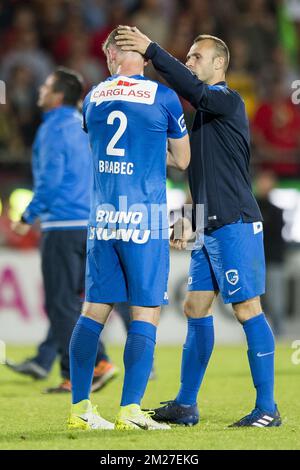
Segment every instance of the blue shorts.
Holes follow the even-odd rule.
[[[240,219],[238,222],[222,226],[217,229],[205,230],[204,237],[204,244],[202,248],[192,252],[188,283],[188,291],[220,291],[223,299],[224,303],[232,303],[241,302],[254,297],[264,294],[265,290],[265,262],[263,240],[263,226],[262,222],[244,223]]]
[[[87,241],[87,256],[85,285],[86,293],[86,301],[96,303],[113,303],[126,302],[134,306],[156,306],[168,304],[167,288],[169,269],[169,241],[165,239],[150,239],[144,244],[137,244],[132,241],[112,240],[105,241],[96,239]]]

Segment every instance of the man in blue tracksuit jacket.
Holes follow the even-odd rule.
[[[58,352],[61,358],[61,372],[64,380],[60,386],[47,390],[56,392],[70,391],[69,352],[69,341],[81,309],[81,297],[84,287],[84,279],[86,248],[86,229],[89,212],[92,171],[92,161],[87,137],[81,127],[81,116],[76,107],[82,93],[82,81],[80,76],[72,71],[64,68],[59,68],[49,76],[40,89],[38,105],[44,110],[43,122],[38,130],[33,147],[34,196],[19,222],[15,226],[15,231],[21,235],[26,233],[37,218],[40,219],[42,234],[41,250],[46,310],[50,323],[50,327],[47,338],[40,346],[36,357],[14,366],[16,371],[40,378],[47,375]],[[99,347],[98,362],[102,359],[107,359]],[[97,378],[95,378],[93,390],[97,389]],[[113,375],[113,370],[105,371],[109,375]]]

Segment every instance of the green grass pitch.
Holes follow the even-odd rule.
[[[0,365],[0,449],[88,449],[123,450],[148,449],[171,450],[234,449],[300,449],[300,412],[299,408],[300,388],[300,366],[292,365],[291,356],[293,351],[289,345],[281,345],[277,347],[276,366],[276,396],[283,420],[282,428],[258,429],[227,429],[227,425],[240,418],[252,409],[255,396],[249,373],[245,347],[216,347],[213,354],[199,398],[201,418],[200,424],[192,428],[180,427],[173,427],[171,431],[135,431],[129,432],[107,431],[68,431],[65,424],[69,408],[70,395],[53,396],[44,395],[40,392],[47,386],[56,384],[59,378],[57,365],[49,380],[36,382],[19,376]],[[149,383],[143,403],[145,407],[156,405],[162,400],[173,399],[178,387],[181,347],[157,347],[155,360],[158,379]],[[109,384],[103,390],[92,395],[93,402],[98,405],[102,415],[108,419],[113,420],[118,408],[122,384],[122,373],[118,378]],[[7,347],[7,356],[19,361],[34,351],[29,348]],[[110,347],[111,357],[122,371],[122,347]]]

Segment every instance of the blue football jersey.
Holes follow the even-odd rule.
[[[183,137],[187,132],[181,104],[175,92],[164,85],[148,79],[141,75],[128,76],[118,76],[114,75],[93,88],[83,102],[83,128],[88,134],[92,151],[94,172],[93,191],[90,219],[90,225],[95,228],[113,225],[126,228],[131,227],[145,229],[165,229],[168,225],[166,202],[166,161],[168,137],[174,139]]]

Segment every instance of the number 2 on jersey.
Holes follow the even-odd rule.
[[[108,116],[107,120],[107,124],[112,126],[115,120],[115,119],[119,119],[120,123],[120,124],[116,132],[113,136],[108,144],[106,149],[106,153],[107,155],[116,156],[121,156],[121,157],[125,155],[125,149],[123,148],[119,148],[115,147],[115,146],[124,133],[127,127],[127,118],[125,114],[123,112],[119,111],[112,111]]]

